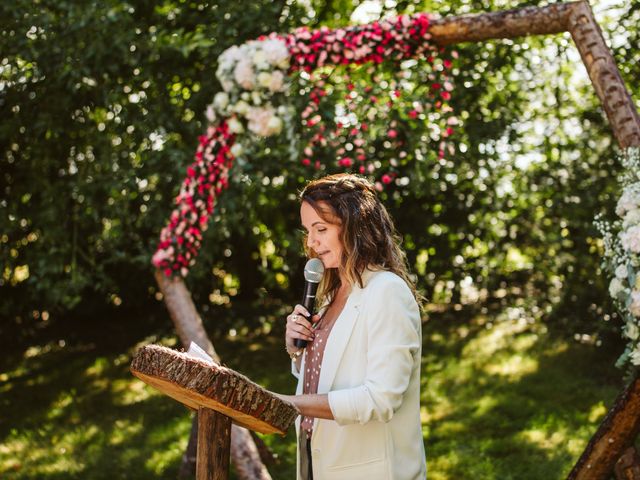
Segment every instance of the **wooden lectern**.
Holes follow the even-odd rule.
[[[141,380],[197,412],[198,416],[198,438],[196,480],[227,480],[229,473],[231,422],[262,433],[277,433],[284,435],[299,413],[294,405],[281,399],[242,375],[226,367],[215,364],[211,365],[188,354],[157,345],[148,345],[137,351],[130,368],[132,373]]]

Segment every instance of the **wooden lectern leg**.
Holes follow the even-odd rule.
[[[231,430],[231,419],[228,417],[214,410],[204,407],[200,407],[198,411],[198,432],[197,453],[196,480],[228,480],[229,476],[230,450]]]

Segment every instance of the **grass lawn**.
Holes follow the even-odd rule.
[[[621,373],[612,366],[618,351],[561,339],[530,318],[527,308],[514,301],[513,305],[494,310],[431,308],[423,333],[423,428],[430,480],[453,479],[564,479],[622,386]],[[74,345],[49,344],[0,358],[0,479],[175,479],[191,425],[191,415],[185,408],[133,378],[128,371],[131,356],[138,344],[115,350],[81,342]],[[226,364],[271,390],[290,393],[294,387],[279,329],[252,338],[240,337],[214,340]],[[294,478],[295,442],[291,431],[286,437],[262,436],[277,458],[269,468],[274,479]],[[142,342],[174,345],[175,339],[151,337]]]

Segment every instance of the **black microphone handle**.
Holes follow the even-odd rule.
[[[305,284],[303,296],[301,303],[309,313],[309,317],[304,317],[310,322],[314,314],[315,298],[317,290],[319,283],[305,281]],[[294,346],[301,348],[306,348],[308,341],[301,339],[294,339]]]

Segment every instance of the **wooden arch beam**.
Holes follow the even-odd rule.
[[[434,41],[440,45],[447,45],[468,42],[480,42],[484,40],[514,38],[535,35],[555,34],[568,31],[569,17],[574,7],[581,2],[559,3],[544,7],[528,7],[498,12],[483,13],[433,19],[430,23],[429,33]]]
[[[587,1],[565,3],[558,3],[543,7],[528,7],[506,11],[439,18],[431,22],[430,32],[434,41],[440,45],[447,45],[466,42],[479,42],[485,40],[523,37],[531,35],[556,34],[569,31],[579,51],[595,90],[602,104],[616,139],[621,148],[640,146],[640,119],[634,104]]]

